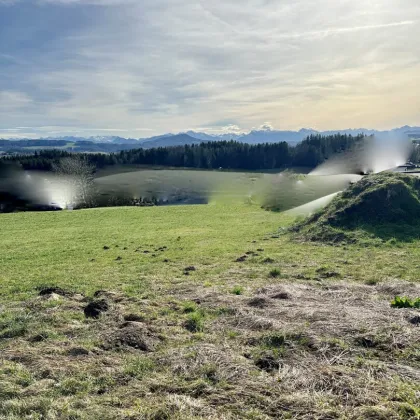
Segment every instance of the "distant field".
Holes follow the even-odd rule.
[[[339,191],[347,187],[351,180],[357,180],[361,177],[356,175],[318,176],[307,176],[299,171],[303,168],[275,173],[228,171],[214,171],[179,169],[163,169],[159,170],[147,168],[119,172],[116,167],[117,172],[95,177],[95,183],[100,193],[110,197],[121,195],[132,197],[154,197],[164,200],[176,201],[177,198],[190,197],[201,198],[210,202],[218,202],[223,201],[239,203],[249,201],[263,205],[270,205],[284,209],[290,209]],[[123,169],[129,168],[119,167]]]
[[[25,154],[25,152],[31,152],[45,150],[69,150],[76,146],[76,142],[70,142],[63,146],[35,146],[17,147],[14,149],[19,149],[19,152]],[[2,151],[0,145],[0,153],[5,153],[9,150],[8,148]]]
[[[395,295],[420,296],[420,242],[401,243],[393,241],[378,247],[334,246],[295,242],[286,234],[278,235],[278,229],[292,224],[291,216],[261,210],[258,205],[230,204],[191,206],[98,209],[71,212],[0,214],[0,419],[290,419],[417,419],[420,414],[420,338],[415,309],[394,309],[389,306]],[[98,319],[85,318],[84,310],[90,301],[108,305]],[[62,288],[46,291],[39,297],[40,289],[48,287]]]
[[[218,172],[227,173],[225,172],[234,173],[239,173],[244,172],[239,170],[229,170],[225,169],[221,170],[207,170],[190,168],[168,167],[159,166],[153,165],[142,165],[129,164],[125,165],[114,165],[99,169],[95,174],[97,178],[130,172],[133,172],[147,170],[185,170],[203,172]],[[307,174],[313,169],[306,167],[291,167],[286,169],[280,169],[252,171],[248,171],[248,173],[272,173],[270,174],[283,173]]]
[[[39,150],[67,150],[72,148],[77,144],[74,142],[69,142],[64,146],[58,147],[60,146],[34,146],[22,147],[22,149],[23,151],[28,150],[32,151]]]

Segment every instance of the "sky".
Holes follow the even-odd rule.
[[[0,138],[117,135],[124,137],[143,138],[165,133],[192,130],[211,133],[244,132],[257,128],[287,130],[296,130],[304,127],[322,130],[365,128],[388,129],[404,125],[420,125],[420,0],[106,0],[0,0]]]

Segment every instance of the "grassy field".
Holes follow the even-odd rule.
[[[223,171],[211,169],[207,170],[200,168],[186,168],[174,167],[150,165],[123,164],[125,165],[113,165],[98,169],[95,173],[95,177],[99,178],[102,177],[125,173],[146,170],[175,170],[173,171],[185,170],[201,172],[203,171],[209,173],[209,172],[238,173],[242,173],[242,170],[237,170],[223,169]],[[293,166],[285,169],[283,168],[279,168],[268,170],[258,170],[252,171],[248,170],[248,173],[261,174],[276,174],[280,173],[301,174],[308,174],[313,169],[309,167],[301,167]]]
[[[263,206],[285,210],[297,207],[347,188],[351,181],[358,181],[361,177],[357,175],[307,176],[302,172],[305,168],[296,168],[278,173],[192,170],[186,169],[159,169],[144,168],[140,170],[129,170],[133,167],[125,168],[127,172],[121,171],[116,166],[116,173],[97,175],[95,182],[95,186],[99,194],[112,202],[116,197],[123,196],[133,198],[145,197],[166,200],[173,203],[178,201],[189,200],[193,203],[210,201],[215,202],[224,201],[242,203],[245,198]]]
[[[391,308],[390,302],[396,295],[420,297],[420,243],[391,241],[377,247],[333,246],[293,241],[283,230],[293,222],[288,214],[267,212],[254,205],[212,204],[205,206],[100,209],[71,212],[3,214],[0,219],[0,419],[8,419],[326,419],[420,419],[420,332],[418,310]]]

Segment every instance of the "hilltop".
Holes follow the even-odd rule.
[[[417,237],[415,227],[420,223],[420,178],[408,175],[395,173],[383,173],[367,176],[338,195],[328,206],[292,228],[301,236],[312,241],[342,242],[355,241],[359,238],[368,238],[378,237],[384,239],[390,239],[394,237],[401,239],[410,239],[413,234]]]

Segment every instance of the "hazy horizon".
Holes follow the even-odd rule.
[[[175,136],[185,134],[194,138],[194,134],[205,134],[224,139],[223,135],[230,135],[234,138],[246,136],[254,131],[258,132],[277,133],[289,132],[294,133],[309,131],[319,132],[320,134],[329,133],[335,133],[351,131],[362,133],[370,132],[374,131],[380,133],[387,133],[397,130],[408,129],[419,129],[419,126],[404,126],[391,128],[390,130],[377,130],[376,128],[360,127],[351,127],[334,130],[318,130],[309,127],[292,130],[285,130],[279,129],[269,126],[265,123],[258,127],[254,127],[250,130],[224,131],[197,131],[193,129],[189,129],[178,132],[157,133],[147,137],[132,137],[128,136],[123,133],[107,132],[103,132],[102,134],[85,132],[84,134],[79,134],[72,132],[67,133],[65,132],[55,136],[38,136],[35,134],[30,134],[26,137],[15,133],[9,134],[5,132],[6,136],[2,137],[0,135],[0,140],[32,140],[43,139],[78,138],[116,138],[144,141],[152,139],[156,137]]]

